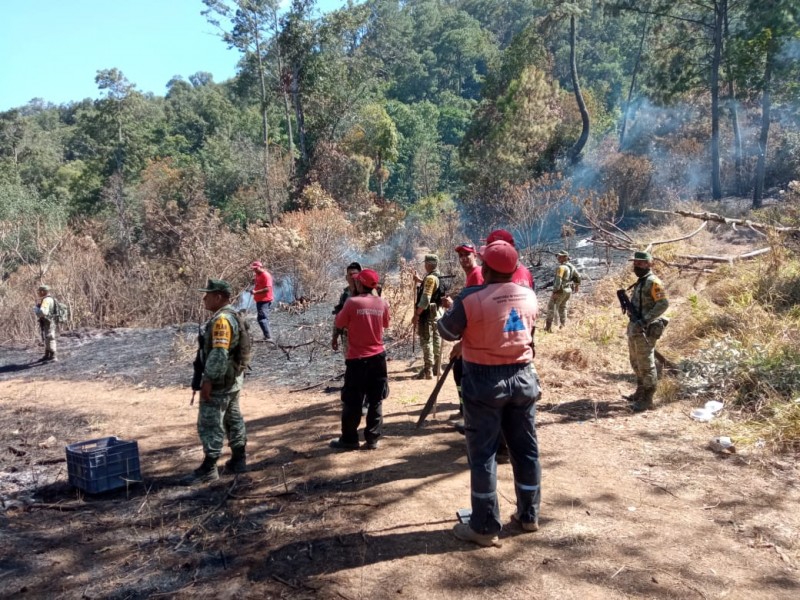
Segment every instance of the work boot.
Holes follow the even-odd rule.
[[[655,388],[648,388],[643,390],[639,398],[631,407],[634,413],[643,412],[654,408],[654,402],[653,400],[655,392]]]
[[[454,427],[457,432],[462,435],[465,435],[465,426],[463,418],[458,420],[454,422]]]
[[[360,446],[358,441],[354,442],[343,442],[340,437],[329,442],[329,446],[334,449],[339,450],[347,451],[358,450]]]
[[[518,512],[512,513],[512,520],[519,524],[522,529],[527,532],[534,532],[539,530],[539,525],[538,520],[527,522],[522,520]]]
[[[494,546],[499,547],[502,545],[497,534],[481,534],[473,530],[468,523],[459,523],[454,526],[453,531],[454,536],[460,540],[472,542],[481,546],[486,547]]]
[[[549,332],[547,333],[552,333],[552,322],[553,321],[549,320],[547,322],[546,320],[546,325],[544,331]]]
[[[242,446],[237,448],[232,448],[232,456],[225,464],[225,470],[234,473],[244,473],[247,471],[246,456],[246,446]]]
[[[425,367],[420,371],[416,377],[417,380],[430,380],[433,378],[432,373],[430,368]]]
[[[630,402],[637,402],[641,396],[644,388],[641,382],[638,382],[636,389],[633,394],[627,395],[623,395],[624,399]]]
[[[189,475],[181,481],[186,485],[202,482],[210,482],[219,479],[219,475],[216,463],[218,459],[205,456],[203,463]]]

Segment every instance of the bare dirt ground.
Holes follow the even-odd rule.
[[[61,363],[28,368],[41,349],[22,346],[0,349],[0,598],[290,598],[294,599],[435,598],[800,598],[800,527],[798,469],[793,457],[763,458],[745,451],[724,458],[705,447],[717,428],[689,420],[690,400],[680,400],[641,415],[628,414],[619,395],[632,389],[621,320],[610,307],[592,307],[578,299],[570,329],[539,337],[536,363],[545,389],[537,414],[543,471],[542,527],[538,533],[524,533],[509,522],[514,496],[510,465],[500,465],[498,488],[505,527],[500,548],[481,548],[458,541],[451,534],[456,509],[469,506],[469,477],[463,442],[448,419],[457,407],[455,388],[449,381],[441,393],[437,413],[419,430],[414,422],[434,383],[414,380],[409,357],[391,351],[391,395],[385,403],[385,437],[378,452],[335,453],[326,444],[339,433],[339,400],[335,385],[291,393],[342,371],[342,357],[312,344],[286,352],[259,344],[256,367],[243,392],[242,407],[248,424],[250,472],[236,477],[227,474],[211,485],[180,487],[177,481],[202,460],[186,381],[190,375],[192,328],[94,334],[64,341]],[[67,485],[64,445],[111,435],[139,441],[143,483],[92,497]],[[284,345],[300,345],[309,331],[325,332],[329,309],[293,317],[295,338],[283,337]],[[597,322],[586,316],[606,310],[617,333],[601,347],[586,341]],[[278,329],[291,317],[276,315]]]

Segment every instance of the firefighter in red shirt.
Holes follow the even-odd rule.
[[[257,321],[263,333],[265,342],[272,339],[269,320],[269,312],[274,298],[273,289],[273,279],[271,274],[265,269],[260,261],[253,261],[250,266],[254,274],[254,282],[253,297],[256,303],[257,313]]]
[[[364,449],[377,450],[382,426],[382,400],[388,396],[388,379],[385,349],[383,339],[383,330],[388,328],[390,320],[388,304],[380,297],[371,293],[379,284],[379,276],[374,270],[365,269],[353,276],[357,294],[347,299],[335,319],[335,327],[339,330],[347,329],[348,343],[345,363],[346,369],[343,389],[341,393],[342,407],[341,425],[342,431],[340,438],[330,441],[331,448],[342,450],[357,450],[359,446],[358,428],[362,417],[362,408],[365,402],[368,406],[364,436]],[[338,350],[338,339],[334,337],[331,345],[334,351]]]
[[[518,262],[512,277],[512,282],[529,288],[535,291],[535,284],[534,279],[528,268],[524,266],[521,262]],[[515,247],[514,239],[511,233],[503,229],[499,229],[491,232],[487,237],[486,242],[487,246],[493,242],[498,241],[504,241]]]

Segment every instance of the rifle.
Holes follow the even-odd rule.
[[[454,358],[449,361],[444,370],[441,376],[437,382],[420,415],[416,424],[416,428],[419,428],[433,409],[436,403],[440,391],[455,361],[456,360],[460,360],[460,358]]]
[[[204,370],[203,352],[204,346],[204,340],[200,324],[198,324],[198,335],[197,337],[198,347],[193,364],[193,374],[191,382],[191,387],[193,392],[191,397],[190,406],[194,403],[196,392],[201,390],[202,384],[202,378]]]
[[[653,346],[646,334],[646,327],[641,314],[633,305],[628,297],[625,289],[618,289],[616,293],[622,310],[624,315],[628,315],[634,322],[634,323],[640,327],[641,333],[649,347],[653,348]]]

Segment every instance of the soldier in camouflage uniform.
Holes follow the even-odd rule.
[[[205,292],[203,299],[204,307],[214,314],[205,325],[203,336],[203,358],[204,365],[197,426],[205,457],[202,465],[187,478],[187,483],[219,479],[217,461],[222,452],[226,434],[233,457],[224,465],[235,473],[246,472],[246,434],[245,425],[239,406],[239,394],[243,384],[244,373],[237,374],[233,354],[239,344],[240,334],[238,324],[230,298],[232,294],[230,284],[221,280],[209,279],[207,286],[199,291]]]
[[[438,270],[438,256],[434,254],[426,254],[424,261],[426,275],[421,278],[415,273],[415,281],[420,284],[415,309],[415,318],[423,352],[424,365],[416,379],[430,379],[439,375],[441,364],[441,338],[437,328],[438,321],[442,314],[441,308],[435,301],[440,284],[441,274]]]
[[[56,352],[57,350],[57,325],[54,318],[56,309],[55,300],[50,294],[49,286],[41,285],[37,291],[39,297],[39,301],[36,305],[34,311],[38,318],[42,337],[45,345],[45,354],[40,361],[58,361]]]
[[[565,251],[561,251],[556,256],[559,264],[556,270],[554,278],[552,294],[548,304],[545,331],[552,332],[552,324],[555,318],[556,322],[560,322],[560,328],[563,328],[566,322],[566,307],[572,293],[578,291],[581,280],[577,270],[569,261],[569,254]]]
[[[335,316],[341,311],[348,298],[356,295],[356,290],[354,277],[363,270],[360,263],[354,261],[347,266],[346,271],[346,280],[348,285],[344,289],[339,298],[338,302],[334,307],[332,313]],[[340,338],[343,355],[347,355],[348,341],[346,330],[339,330],[333,325],[332,345],[335,341],[338,345]]]
[[[636,251],[633,260],[633,271],[638,277],[637,282],[630,288],[631,296],[630,300],[633,308],[629,315],[630,321],[627,328],[630,361],[637,379],[637,388],[634,394],[628,398],[632,403],[631,407],[634,412],[641,412],[653,408],[653,399],[657,384],[657,371],[655,361],[655,345],[667,322],[662,317],[669,304],[663,284],[651,271],[652,257],[649,252],[640,252]]]

